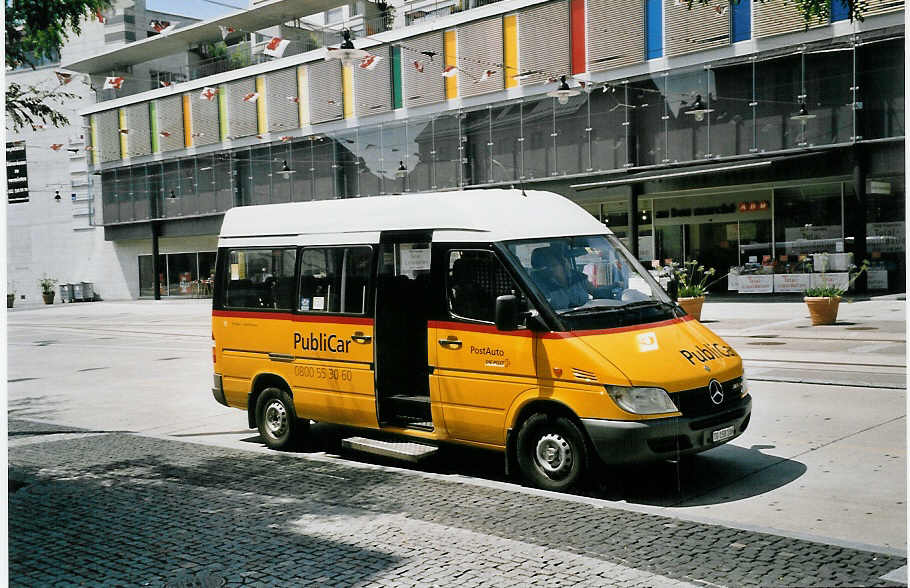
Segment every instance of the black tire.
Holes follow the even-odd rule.
[[[544,414],[534,414],[525,421],[519,431],[517,439],[517,459],[519,467],[526,480],[538,488],[559,491],[564,491],[578,484],[584,476],[587,469],[587,450],[583,435],[574,422],[567,417]]]
[[[257,401],[256,418],[260,435],[269,449],[282,450],[292,447],[305,427],[305,421],[298,421],[290,394],[285,390],[275,387],[268,387],[262,391]]]

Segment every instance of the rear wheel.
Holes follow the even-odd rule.
[[[269,387],[262,391],[257,402],[257,420],[259,433],[268,447],[276,450],[287,449],[295,442],[305,424],[297,419],[290,394],[285,390],[275,387]]]
[[[587,454],[583,435],[573,421],[566,417],[543,414],[535,414],[525,421],[519,432],[517,440],[517,455],[519,467],[527,480],[539,488],[560,491],[565,490],[579,483],[585,472],[587,465]]]

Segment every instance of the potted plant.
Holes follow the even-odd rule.
[[[42,291],[42,296],[45,304],[53,304],[55,293],[54,287],[58,281],[50,277],[49,279],[46,275],[39,281]]]
[[[677,282],[677,303],[691,316],[697,320],[701,319],[701,313],[708,285],[708,279],[716,273],[714,268],[706,268],[695,260],[685,261],[682,266],[674,263],[671,270],[671,277]]]
[[[848,281],[847,288],[843,288],[833,285],[823,285],[806,289],[804,293],[804,301],[809,309],[810,317],[813,326],[834,324],[836,320],[840,301],[843,295],[863,272],[867,271],[869,267],[869,261],[865,259],[859,268],[852,264],[848,270]],[[826,255],[822,259],[823,266],[820,273],[824,282],[826,259]]]

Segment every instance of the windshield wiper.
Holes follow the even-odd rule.
[[[633,302],[618,306],[606,307],[599,306],[589,307],[582,307],[557,312],[562,316],[573,316],[589,314],[608,313],[653,307],[657,308],[666,306],[671,308],[675,306],[670,303],[658,300],[646,300]]]

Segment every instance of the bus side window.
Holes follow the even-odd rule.
[[[296,251],[290,247],[279,249],[231,249],[228,256],[229,278],[227,282],[225,294],[225,305],[229,307],[240,308],[289,310],[293,309],[294,270],[296,259]]]
[[[492,252],[484,250],[450,250],[449,257],[447,283],[447,296],[450,313],[454,316],[491,323],[495,322],[495,310],[496,298],[501,295],[514,294],[521,296],[520,290],[506,270]]]
[[[366,245],[356,247],[332,247],[304,249],[301,257],[299,310],[307,312],[366,314],[366,294],[369,283],[372,258],[372,249]]]

